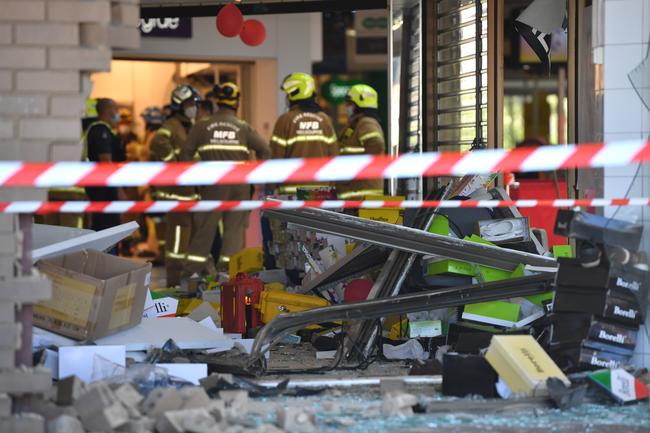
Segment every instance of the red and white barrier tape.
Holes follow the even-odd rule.
[[[39,201],[0,202],[0,213],[11,214],[26,213],[30,214],[133,213],[206,212],[245,211],[259,209],[277,209],[322,208],[326,209],[357,208],[371,209],[388,208],[476,208],[518,207],[522,208],[545,207],[562,208],[566,207],[650,206],[650,198],[610,199],[597,199],[515,200],[467,200],[421,201],[417,200],[389,201],[370,200],[356,201],[331,200],[325,201],[276,201],[272,200],[264,201],[129,201],[98,202],[78,201],[55,201],[51,202]]]
[[[0,186],[11,187],[125,186],[158,185],[200,185],[323,182],[386,178],[407,178],[492,173],[501,171],[510,172],[550,171],[569,168],[593,168],[623,166],[650,160],[650,141],[632,140],[595,144],[545,146],[536,148],[522,148],[511,151],[500,149],[474,151],[467,153],[421,153],[405,154],[398,157],[363,155],[308,159],[284,159],[239,163],[230,161],[173,163],[153,162],[126,163],[122,164],[79,162],[28,163],[18,161],[0,161]]]

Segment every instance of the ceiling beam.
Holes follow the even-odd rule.
[[[244,15],[284,14],[333,11],[349,11],[375,9],[387,9],[387,0],[314,0],[312,1],[249,3],[243,3],[237,4]],[[210,4],[186,5],[157,3],[144,1],[141,5],[141,18],[191,17],[214,17],[224,5],[220,4]]]

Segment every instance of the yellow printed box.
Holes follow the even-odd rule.
[[[82,340],[93,340],[125,330],[140,323],[151,273],[151,264],[123,258],[92,250],[87,250],[43,260],[38,263],[39,270],[52,281],[52,299],[33,306],[34,316],[33,321],[35,325],[72,338]]]
[[[403,225],[404,208],[379,208],[375,209],[359,209],[358,213],[359,217],[376,221],[399,225]],[[405,196],[368,195],[364,199],[374,201],[401,201],[405,200]]]
[[[391,208],[384,208],[382,209],[359,209],[359,217],[371,220],[388,223],[392,224],[403,225],[403,209]]]
[[[261,247],[254,247],[252,248],[245,249],[231,257],[229,264],[229,275],[232,279],[239,273],[249,273],[263,270],[263,253]]]
[[[261,293],[260,304],[256,306],[261,313],[263,323],[268,323],[278,315],[284,313],[300,312],[317,308],[329,306],[329,302],[317,296],[290,293],[283,291],[271,291],[265,290]]]

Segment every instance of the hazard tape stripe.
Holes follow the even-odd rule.
[[[0,202],[0,213],[11,214],[27,213],[32,214],[87,213],[164,213],[248,211],[258,209],[287,209],[310,208],[336,209],[345,208],[379,209],[402,208],[492,208],[508,207],[533,208],[539,207],[546,208],[598,207],[615,206],[650,206],[650,198],[595,198],[593,199],[567,199],[545,200],[526,199],[520,200],[457,200],[427,201],[415,200],[393,201],[370,200],[292,201],[262,200],[227,201],[116,201],[108,202],[68,201],[30,201]]]
[[[549,171],[572,168],[588,168],[617,167],[650,161],[650,141],[630,140],[616,142],[575,145],[560,145],[535,148],[522,148],[511,151],[497,149],[458,153],[451,152],[439,153],[405,154],[395,158],[384,155],[357,155],[310,159],[288,159],[261,161],[218,161],[173,163],[151,162],[138,162],[119,164],[82,162],[26,163],[11,161],[0,161],[0,187],[136,186],[143,185],[189,185],[289,183],[324,182],[392,178],[404,178],[494,173],[499,171],[514,172]]]

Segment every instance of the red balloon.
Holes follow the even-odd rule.
[[[261,44],[265,41],[266,36],[266,32],[264,24],[258,20],[254,19],[250,19],[245,21],[241,30],[240,37],[243,42],[247,45],[252,46],[257,46]]]
[[[223,6],[217,15],[216,20],[216,25],[217,29],[223,36],[230,37],[234,37],[241,33],[244,21],[243,15],[238,7],[231,3]]]

